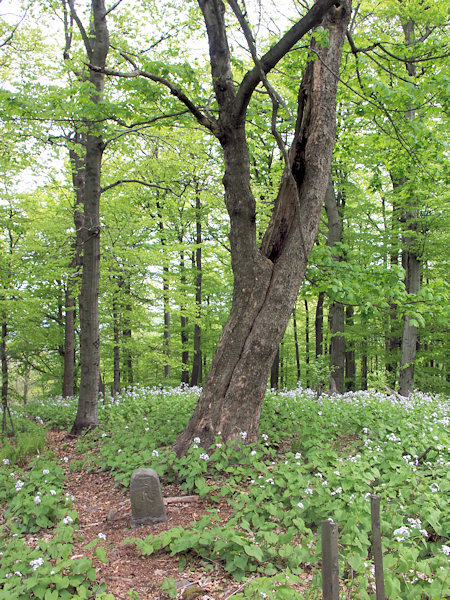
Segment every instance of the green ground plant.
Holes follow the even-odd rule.
[[[241,432],[241,444],[228,447],[217,437],[213,448],[203,448],[200,439],[195,439],[186,457],[177,459],[169,447],[187,422],[198,392],[184,389],[154,390],[133,388],[127,394],[103,402],[99,428],[79,441],[79,446],[85,455],[92,449],[92,459],[112,473],[120,485],[128,485],[133,469],[144,466],[156,468],[164,484],[176,480],[187,493],[196,493],[208,499],[213,509],[201,519],[185,528],[178,527],[144,539],[132,539],[141,553],[147,555],[162,550],[179,557],[181,570],[195,557],[201,557],[205,565],[219,562],[242,586],[236,598],[293,598],[296,580],[305,569],[316,575],[308,596],[313,599],[320,588],[320,521],[332,517],[339,525],[340,578],[354,598],[368,599],[373,597],[374,576],[370,548],[370,494],[375,493],[381,497],[386,595],[393,598],[437,600],[449,594],[448,564],[450,549],[448,540],[449,520],[446,500],[449,490],[448,400],[418,393],[408,399],[376,392],[354,392],[339,396],[321,396],[318,400],[314,391],[306,390],[267,394],[261,418],[259,444],[246,446],[246,431]],[[228,503],[232,516],[222,524],[213,505],[219,501]],[[36,416],[53,426],[52,416],[56,405],[48,413],[44,403]],[[33,498],[36,491],[31,479],[28,497]]]

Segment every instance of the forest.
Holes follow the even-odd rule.
[[[189,531],[185,522],[158,530],[155,539],[121,539],[146,556],[165,550],[180,558],[180,571],[192,555],[212,566],[224,589],[205,584],[195,562],[201,591],[209,598],[316,598],[318,545],[305,542],[317,534],[321,518],[336,517],[346,538],[341,578],[346,598],[375,598],[365,532],[356,533],[361,523],[338,503],[343,492],[347,508],[354,500],[367,523],[366,494],[377,493],[390,505],[386,567],[403,576],[386,580],[389,598],[445,598],[448,581],[440,572],[448,553],[445,506],[449,380],[448,193],[448,7],[440,0],[53,0],[0,0],[0,285],[2,436],[0,443],[0,546],[6,566],[0,567],[0,598],[160,598],[192,597],[171,578],[172,563],[153,591],[119,590],[114,597],[102,564],[113,564],[112,549],[84,536],[79,571],[70,565],[68,545],[77,543],[75,524],[89,518],[77,500],[62,496],[79,471],[86,486],[93,469],[105,490],[115,485],[126,495],[133,469],[151,465],[175,494],[195,493],[202,505]],[[16,567],[28,551],[13,537],[56,527],[53,542],[41,540],[41,551],[62,562],[42,586],[36,578],[40,553]],[[41,501],[38,472],[45,458],[54,477],[47,503]],[[205,511],[220,508],[231,520],[215,522]],[[95,592],[95,565],[108,585]],[[308,497],[286,504],[300,484]],[[334,492],[316,485],[319,476],[334,486]],[[269,484],[252,490],[258,477]]]

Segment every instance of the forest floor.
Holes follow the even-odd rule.
[[[102,535],[107,537],[103,544],[107,553],[108,562],[103,563],[94,558],[99,582],[105,583],[108,592],[113,594],[116,600],[165,600],[170,597],[160,587],[167,577],[173,577],[179,590],[178,597],[183,600],[229,600],[244,587],[231,578],[219,563],[209,564],[199,558],[190,560],[181,574],[178,568],[179,559],[162,551],[150,556],[142,556],[133,543],[124,543],[126,538],[135,537],[143,538],[177,526],[188,527],[190,522],[199,520],[210,508],[216,510],[225,523],[231,511],[228,505],[209,504],[207,499],[199,499],[193,502],[172,502],[166,505],[168,522],[131,529],[130,524],[131,509],[128,488],[119,487],[109,473],[99,468],[79,471],[75,463],[86,458],[76,450],[76,440],[68,439],[65,431],[51,431],[47,437],[48,446],[65,467],[67,491],[74,497],[73,508],[78,512],[78,523],[73,555],[92,557],[92,550],[85,550],[85,545]],[[184,496],[184,492],[173,485],[166,485],[162,482],[163,498]],[[305,587],[312,580],[312,574],[304,572]],[[307,591],[296,585],[298,591]]]

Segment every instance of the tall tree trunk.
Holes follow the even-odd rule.
[[[311,383],[310,360],[310,344],[309,321],[309,308],[307,300],[305,298],[304,302],[305,310],[305,352],[306,374],[306,387],[309,388]]]
[[[75,229],[75,235],[71,250],[72,254],[66,286],[65,295],[64,358],[63,391],[63,397],[70,397],[74,396],[75,347],[76,298],[82,260],[82,244],[84,217],[82,212],[85,177],[85,140],[84,135],[75,130],[70,141],[69,156],[72,172],[72,182],[75,196],[73,217]],[[72,145],[76,145],[76,150]]]
[[[98,302],[100,270],[100,226],[99,211],[101,191],[100,183],[102,158],[104,147],[100,124],[86,120],[87,131],[86,140],[84,201],[83,247],[83,266],[80,297],[80,332],[81,376],[77,414],[70,435],[79,435],[83,430],[96,427],[98,422],[98,396],[99,388],[100,344]],[[93,104],[98,104],[103,97],[105,75],[101,71],[105,67],[109,46],[109,37],[106,19],[107,12],[103,0],[92,0],[92,22],[90,36],[83,30],[86,49],[89,64],[98,68],[89,70],[89,79],[93,90],[90,99]],[[70,3],[72,11],[74,3]]]
[[[351,391],[356,389],[356,361],[354,343],[353,341],[350,342],[347,337],[346,341],[345,362],[345,391]],[[353,320],[354,310],[352,306],[346,306],[345,314],[346,330],[347,330],[353,326]]]
[[[329,311],[330,332],[331,336],[330,351],[330,388],[332,392],[336,392],[342,394],[344,391],[345,367],[345,345],[344,328],[345,324],[344,315],[344,304],[334,301],[331,305]],[[342,241],[342,218],[339,212],[338,200],[331,179],[330,180],[325,197],[325,206],[328,219],[328,227],[327,246],[332,248],[337,243]],[[339,255],[334,255],[333,260],[340,261]]]
[[[132,329],[131,325],[132,315],[131,292],[131,286],[130,281],[125,279],[124,284],[124,295],[126,300],[124,309],[122,339],[123,337],[123,374],[125,378],[127,386],[132,386],[134,382],[133,367],[132,338]]]
[[[189,384],[189,376],[188,367],[189,361],[188,338],[188,332],[187,328],[188,324],[188,319],[186,315],[186,271],[185,266],[184,249],[180,253],[180,272],[181,294],[182,300],[180,304],[180,324],[181,346],[181,384]],[[183,242],[183,237],[181,234],[179,238],[180,246]]]
[[[169,284],[168,280],[169,276],[169,270],[167,266],[163,266],[163,315],[164,327],[163,331],[164,349],[164,353],[166,360],[164,368],[164,378],[167,379],[171,376],[171,366],[170,362],[171,348],[170,342],[171,336],[171,317],[169,299]]]
[[[201,324],[200,324],[202,304],[202,232],[201,209],[201,203],[199,190],[197,188],[196,193],[196,248],[193,261],[193,265],[196,271],[195,284],[195,295],[196,317],[194,328],[193,359],[192,374],[191,372],[190,386],[198,386],[202,381],[202,363],[201,340]]]
[[[317,358],[323,354],[323,307],[325,292],[321,291],[318,296],[316,307],[315,318],[315,357]]]
[[[1,390],[2,404],[2,434],[6,435],[7,431],[7,420],[8,412],[11,419],[8,404],[8,389],[9,381],[7,347],[7,333],[8,333],[5,315],[3,314],[3,318],[1,326],[1,339],[0,350],[1,360],[2,382]]]
[[[278,389],[279,374],[280,368],[280,345],[276,352],[272,365],[270,373],[270,388],[276,390]]]
[[[367,390],[368,386],[368,367],[367,346],[368,346],[367,342],[367,338],[364,337],[361,343],[361,390]]]
[[[309,254],[316,238],[325,193],[330,173],[331,155],[334,143],[337,78],[333,73],[338,73],[349,8],[347,4],[330,10],[321,23],[329,32],[329,42],[326,48],[314,45],[314,53],[320,58],[308,63],[299,91],[297,123],[293,142],[289,155],[290,168],[283,177],[273,213],[260,248],[256,244],[256,203],[251,191],[248,149],[245,134],[245,111],[252,92],[261,75],[262,62],[256,68],[256,79],[245,78],[237,94],[234,86],[222,2],[199,0],[208,31],[213,82],[219,107],[218,138],[223,148],[225,167],[224,184],[226,205],[230,220],[230,243],[234,285],[231,312],[222,332],[202,393],[190,422],[174,444],[178,455],[186,453],[194,437],[199,437],[203,446],[209,447],[220,430],[225,441],[244,440],[248,443],[257,439],[261,408],[271,366],[294,306],[305,271]],[[329,5],[320,1],[312,8],[320,11]]]
[[[120,357],[120,340],[119,317],[119,312],[117,290],[114,290],[112,302],[113,304],[113,336],[114,340],[113,353],[113,379],[112,394],[115,395],[120,394],[121,388],[121,380]]]
[[[419,231],[417,199],[410,190],[404,209],[403,254],[402,258],[406,273],[406,290],[412,297],[419,293],[421,278],[420,258],[422,253]],[[418,340],[418,328],[412,324],[409,315],[405,315],[403,321],[399,378],[399,395],[408,396],[413,392],[416,351]],[[414,21],[410,21],[403,25],[406,44],[410,45],[414,43],[414,34],[415,26]],[[416,62],[408,62],[406,66],[410,77],[415,78],[416,74]],[[415,108],[411,108],[407,113],[407,118],[411,121],[416,118]]]
[[[295,344],[296,367],[296,371],[297,385],[300,380],[301,376],[300,359],[299,345],[298,336],[297,325],[296,312],[296,308],[294,307],[292,315],[293,317],[294,345]]]

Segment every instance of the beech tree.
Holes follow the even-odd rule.
[[[232,308],[218,345],[198,403],[187,427],[177,439],[175,450],[180,455],[186,452],[194,437],[199,437],[205,448],[213,443],[215,435],[220,432],[225,440],[245,440],[252,443],[257,437],[260,413],[271,365],[291,314],[304,274],[309,254],[316,237],[324,198],[330,174],[331,156],[334,142],[337,79],[346,27],[350,14],[350,3],[318,0],[309,12],[286,33],[265,55],[258,59],[249,25],[235,0],[227,2],[240,23],[250,47],[255,65],[245,76],[239,86],[235,86],[225,23],[225,4],[220,0],[199,0],[208,35],[211,71],[218,112],[217,119],[186,103],[199,121],[216,136],[222,147],[225,166],[224,178],[225,202],[230,221],[230,246],[234,282]],[[261,81],[273,100],[275,120],[279,99],[267,80],[267,75],[281,59],[306,33],[321,23],[328,34],[328,43],[322,46],[313,40],[311,47],[311,56],[304,73],[298,95],[298,112],[294,137],[271,218],[261,245],[257,246],[256,225],[256,202],[251,190],[249,153],[245,133],[246,111],[254,91]]]

